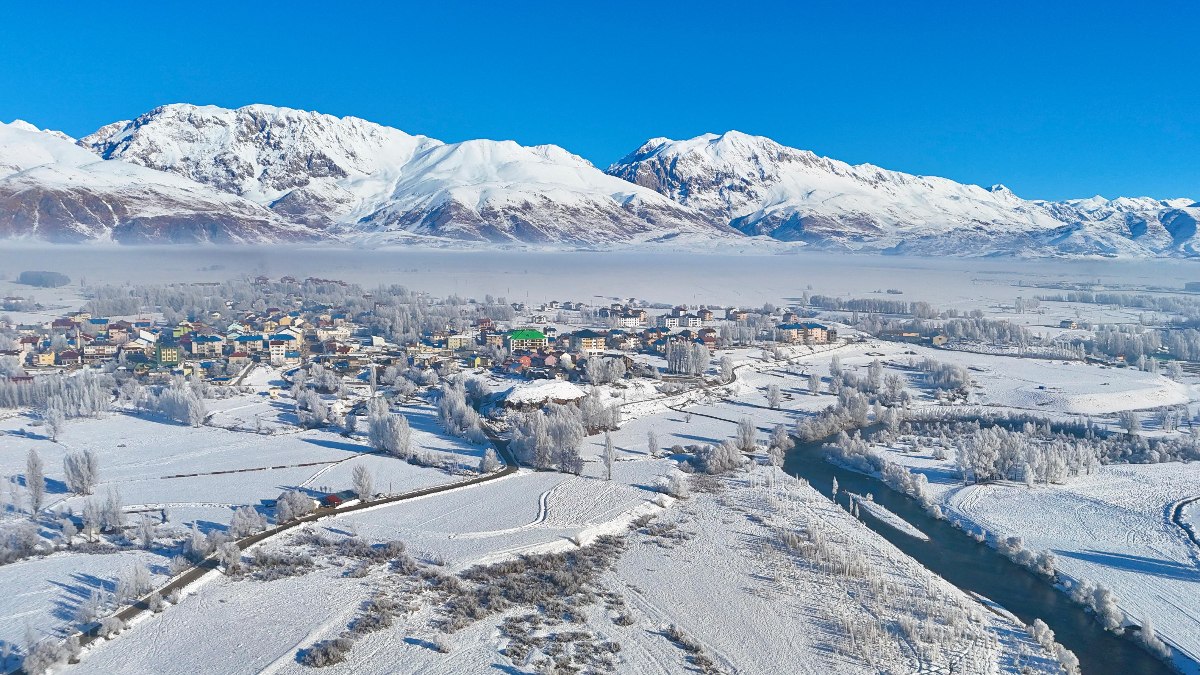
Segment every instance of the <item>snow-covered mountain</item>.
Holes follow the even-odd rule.
[[[172,242],[274,242],[328,240],[357,245],[409,243],[505,242],[563,247],[624,247],[649,242],[672,247],[736,250],[784,246],[775,240],[825,248],[933,254],[1200,256],[1197,234],[1200,206],[1190,199],[1096,198],[1054,202],[1021,199],[1003,186],[982,187],[842,162],[734,131],[679,141],[656,137],[603,172],[557,145],[523,146],[511,141],[474,140],[451,144],[358,119],[261,105],[233,109],[177,104],[157,108],[131,121],[114,122],[79,141],[23,123],[0,124],[0,237],[61,241]]]
[[[1006,254],[1197,255],[1196,224],[1200,211],[1193,200],[1092,199],[1055,202],[1022,200],[1002,185],[988,188],[882,169],[869,164],[853,165],[778,144],[770,139],[732,131],[679,141],[662,138],[652,139],[608,169],[610,174],[657,191],[717,222],[725,222],[745,233],[825,247],[959,255]]]
[[[108,125],[79,142],[106,159],[115,159],[182,176],[253,201],[292,221],[331,228],[344,238],[388,241],[388,234],[423,235],[455,239],[591,245],[692,236],[738,236],[724,224],[713,224],[692,211],[652,191],[605,174],[581,158],[555,146],[525,147],[510,141],[475,140],[450,144],[353,118],[258,105],[233,110],[210,106],[170,105],[153,110],[135,120]]]
[[[104,161],[59,132],[45,131],[19,121],[9,124],[0,123],[0,237],[62,242],[103,241],[126,243],[238,243],[305,240],[314,237],[309,228],[293,225],[257,204],[235,196],[219,193],[191,180],[123,162]]]

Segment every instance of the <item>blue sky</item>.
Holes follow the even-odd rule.
[[[343,10],[326,3],[5,3],[0,31],[0,120],[22,119],[77,136],[172,101],[236,106],[257,102],[356,116],[449,141],[480,137],[557,144],[604,167],[652,136],[684,137],[736,128],[837,158],[987,185],[1001,181],[1026,198],[1135,195],[1200,197],[1200,48],[1192,35],[1200,17],[1200,3],[1141,4],[904,2],[614,3],[347,3]]]

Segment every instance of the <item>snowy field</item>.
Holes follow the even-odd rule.
[[[854,673],[877,668],[912,670],[953,661],[961,672],[1053,672],[1051,662],[1025,632],[1004,616],[994,614],[917,565],[806,486],[793,482],[773,490],[735,480],[668,508],[640,509],[665,528],[663,537],[631,533],[629,550],[603,579],[604,587],[623,600],[634,622],[619,626],[601,604],[590,609],[584,622],[569,627],[621,645],[616,672],[643,673],[683,672],[689,668],[688,655],[663,634],[673,624],[704,645],[704,652],[725,672],[798,673]],[[217,577],[177,607],[135,626],[111,643],[94,648],[74,671],[92,673],[140,673],[169,657],[180,670],[218,669],[225,673],[309,673],[297,660],[297,653],[346,629],[375,585],[392,583],[378,572],[364,578],[349,578],[336,566],[296,578],[262,582]],[[421,555],[443,554],[449,570],[534,550],[533,541],[555,548],[573,547],[566,533],[587,531],[632,503],[645,503],[642,495],[624,497],[627,486],[539,473],[525,473],[483,486],[325,521],[326,531],[378,538],[404,537]],[[918,658],[894,644],[878,643],[867,656],[848,645],[836,623],[843,617],[888,623],[921,605],[910,600],[889,603],[854,589],[864,582],[814,571],[771,542],[778,527],[819,529],[882,572],[878,582],[891,588],[886,597],[907,598],[909,593],[960,613],[971,631],[984,637],[966,652],[932,649]],[[399,662],[410,672],[476,673],[491,669],[518,673],[500,653],[505,641],[497,630],[499,618],[485,619],[447,637],[425,625],[433,610],[424,607],[406,616],[396,626],[360,639],[347,663],[325,669],[330,673],[393,672]],[[250,621],[256,628],[249,633],[228,630],[230,623]],[[452,646],[445,655],[434,647],[442,640]],[[609,509],[596,510],[596,495]]]
[[[953,456],[941,462],[926,454],[884,451],[886,458],[927,476],[931,493],[949,516],[961,519],[968,528],[983,529],[997,537],[1020,536],[1028,549],[1054,551],[1060,573],[1077,580],[1086,579],[1102,583],[1115,591],[1121,607],[1135,623],[1150,617],[1161,636],[1194,661],[1200,660],[1200,571],[1200,551],[1170,516],[1178,502],[1200,496],[1200,464],[1178,462],[1149,465],[1116,464],[1101,467],[1097,474],[1071,479],[1067,484],[1027,486],[1008,482],[966,486],[953,475]],[[1195,524],[1195,506],[1185,510]]]
[[[263,434],[205,426],[194,428],[118,411],[93,419],[69,420],[57,442],[51,442],[28,416],[10,415],[0,420],[0,476],[23,474],[28,450],[36,449],[45,464],[47,483],[46,510],[80,513],[88,498],[68,494],[64,481],[63,458],[70,450],[87,449],[96,452],[100,469],[94,495],[103,501],[110,489],[118,491],[128,522],[135,525],[144,514],[157,522],[165,508],[168,521],[158,527],[160,538],[178,538],[194,524],[203,532],[226,529],[237,507],[250,506],[268,514],[261,504],[290,488],[315,493],[350,488],[353,469],[362,464],[372,472],[377,491],[397,493],[455,481],[459,478],[441,469],[418,467],[398,459],[374,454],[362,435],[347,438],[329,431],[279,426],[288,432]],[[135,560],[145,561],[158,580],[164,579],[172,551],[160,547],[149,552],[128,551],[115,554],[61,553],[0,566],[0,596],[19,599],[6,604],[0,624],[0,640],[22,645],[27,627],[40,634],[71,624],[69,607],[98,587],[111,591],[118,576],[133,567]],[[433,408],[413,405],[401,408],[411,421],[413,448],[436,452],[474,468],[478,464],[482,449],[440,433]],[[259,392],[211,402],[227,416],[261,405]],[[10,523],[28,517],[8,510],[0,516]]]

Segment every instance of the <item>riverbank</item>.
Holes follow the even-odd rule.
[[[823,441],[799,444],[788,455],[784,467],[786,472],[820,486],[831,485],[835,477],[842,491],[838,502],[848,506],[850,497],[844,493],[873,494],[876,502],[928,536],[930,541],[923,541],[908,535],[877,519],[868,512],[862,514],[862,521],[890,543],[960,589],[990,598],[1028,625],[1041,618],[1054,631],[1059,641],[1079,657],[1083,673],[1090,675],[1167,675],[1174,671],[1130,640],[1105,631],[1093,618],[1066,596],[995,550],[978,542],[948,522],[933,517],[913,500],[891,489],[881,479],[827,462],[822,447]]]

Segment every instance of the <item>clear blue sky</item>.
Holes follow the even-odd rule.
[[[187,102],[232,107],[257,102],[356,116],[449,141],[479,137],[559,144],[604,167],[652,136],[684,137],[736,128],[837,158],[987,185],[1000,181],[1029,198],[1135,195],[1200,197],[1200,42],[1195,39],[1200,3],[1076,3],[874,2],[652,3],[347,3],[344,10],[327,3],[88,3],[84,2],[5,3],[0,25],[0,120],[22,119],[77,136],[167,102]]]

